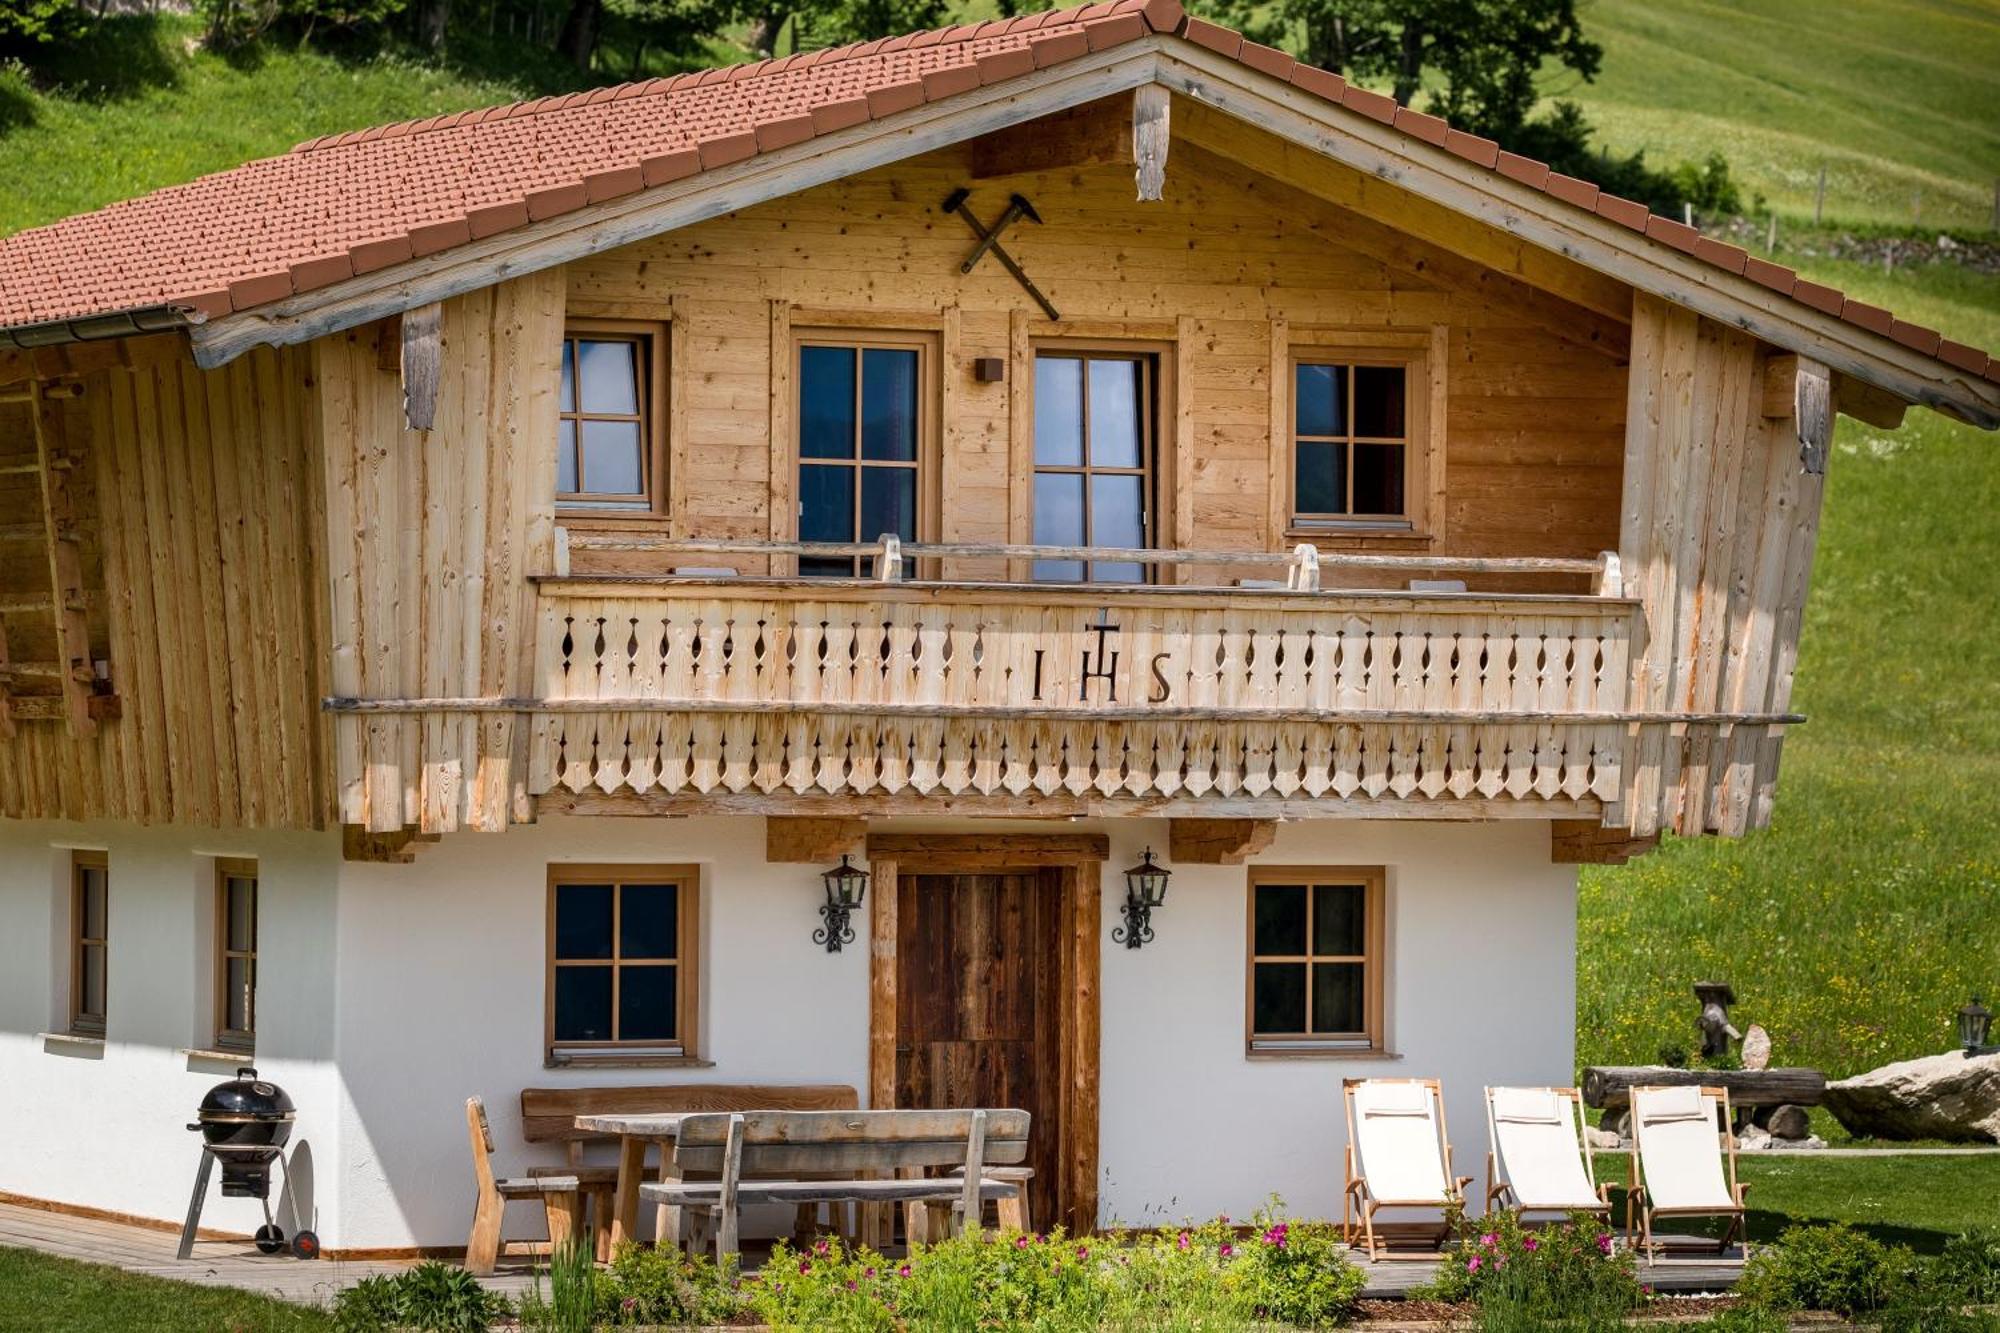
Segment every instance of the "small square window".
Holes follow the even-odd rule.
[[[1425,513],[1425,480],[1443,465],[1426,402],[1430,392],[1429,352],[1411,350],[1295,349],[1291,360],[1290,407],[1290,479],[1289,530],[1302,538],[1315,534],[1420,533],[1428,526],[1433,536],[1438,515]]]
[[[694,1054],[696,876],[691,867],[555,866],[550,873],[547,1042],[550,1061],[561,1063],[583,1058],[603,1059],[686,1058]]]
[[[1246,1028],[1250,1053],[1307,1055],[1380,1050],[1383,1037],[1384,872],[1379,868],[1299,868],[1257,867],[1249,882],[1249,953]]]

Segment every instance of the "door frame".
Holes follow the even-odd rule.
[[[1059,993],[1065,997],[1058,1020],[1063,1177],[1056,1192],[1067,1201],[1067,1216],[1059,1219],[1071,1234],[1088,1234],[1097,1230],[1099,1139],[1101,876],[1109,852],[1106,834],[876,834],[869,834],[865,847],[874,889],[870,920],[869,1106],[880,1109],[895,1106],[900,876],[907,874],[1055,871],[1058,880],[1060,917],[1064,938]]]

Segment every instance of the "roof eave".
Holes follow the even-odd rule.
[[[115,338],[171,332],[192,327],[201,322],[200,317],[179,306],[165,303],[102,313],[0,328],[0,349],[29,351],[53,346]]]

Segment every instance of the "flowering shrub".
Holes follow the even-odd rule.
[[[1302,1328],[1326,1327],[1346,1321],[1366,1284],[1366,1276],[1347,1261],[1347,1245],[1333,1223],[1288,1221],[1275,1216],[1275,1207],[1260,1211],[1255,1219],[1256,1235],[1244,1243],[1240,1260],[1245,1298],[1252,1312],[1261,1319]]]
[[[1458,1241],[1446,1256],[1428,1292],[1440,1300],[1477,1302],[1485,1313],[1507,1311],[1545,1323],[1568,1321],[1584,1326],[1607,1321],[1614,1324],[1641,1303],[1642,1291],[1635,1277],[1632,1257],[1614,1249],[1612,1232],[1596,1216],[1575,1213],[1568,1222],[1534,1229],[1525,1228],[1515,1212],[1503,1212],[1462,1222]]]
[[[892,1264],[866,1247],[847,1248],[838,1238],[821,1238],[801,1252],[782,1240],[776,1243],[761,1274],[744,1282],[743,1291],[759,1317],[775,1329],[817,1329],[853,1331],[896,1329],[901,1300],[899,1287],[911,1274],[911,1264]]]
[[[731,1283],[707,1254],[689,1255],[672,1246],[644,1247],[629,1244],[620,1246],[608,1271],[599,1275],[596,1293],[597,1321],[602,1324],[651,1326],[716,1324],[727,1321],[741,1306]]]

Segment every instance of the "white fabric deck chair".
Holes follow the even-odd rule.
[[[1660,1240],[1654,1233],[1655,1220],[1667,1216],[1710,1216],[1728,1219],[1717,1250],[1723,1256],[1743,1233],[1745,1186],[1737,1180],[1736,1148],[1727,1089],[1719,1087],[1637,1087],[1631,1090],[1632,1129],[1635,1145],[1627,1210],[1628,1239],[1637,1220],[1640,1244],[1650,1263],[1659,1262]]]
[[[1496,1205],[1513,1207],[1521,1212],[1594,1213],[1609,1217],[1608,1184],[1596,1183],[1589,1142],[1584,1132],[1581,1099],[1575,1088],[1533,1087],[1489,1087],[1485,1089],[1489,1137],[1486,1207],[1490,1213]]]
[[[1469,1177],[1454,1178],[1440,1084],[1437,1079],[1348,1079],[1343,1082],[1348,1139],[1343,1207],[1343,1235],[1352,1246],[1358,1224],[1370,1261],[1395,1257],[1375,1234],[1375,1213],[1385,1207],[1444,1211],[1462,1204]],[[1434,1249],[1442,1246],[1448,1229],[1440,1220]]]

